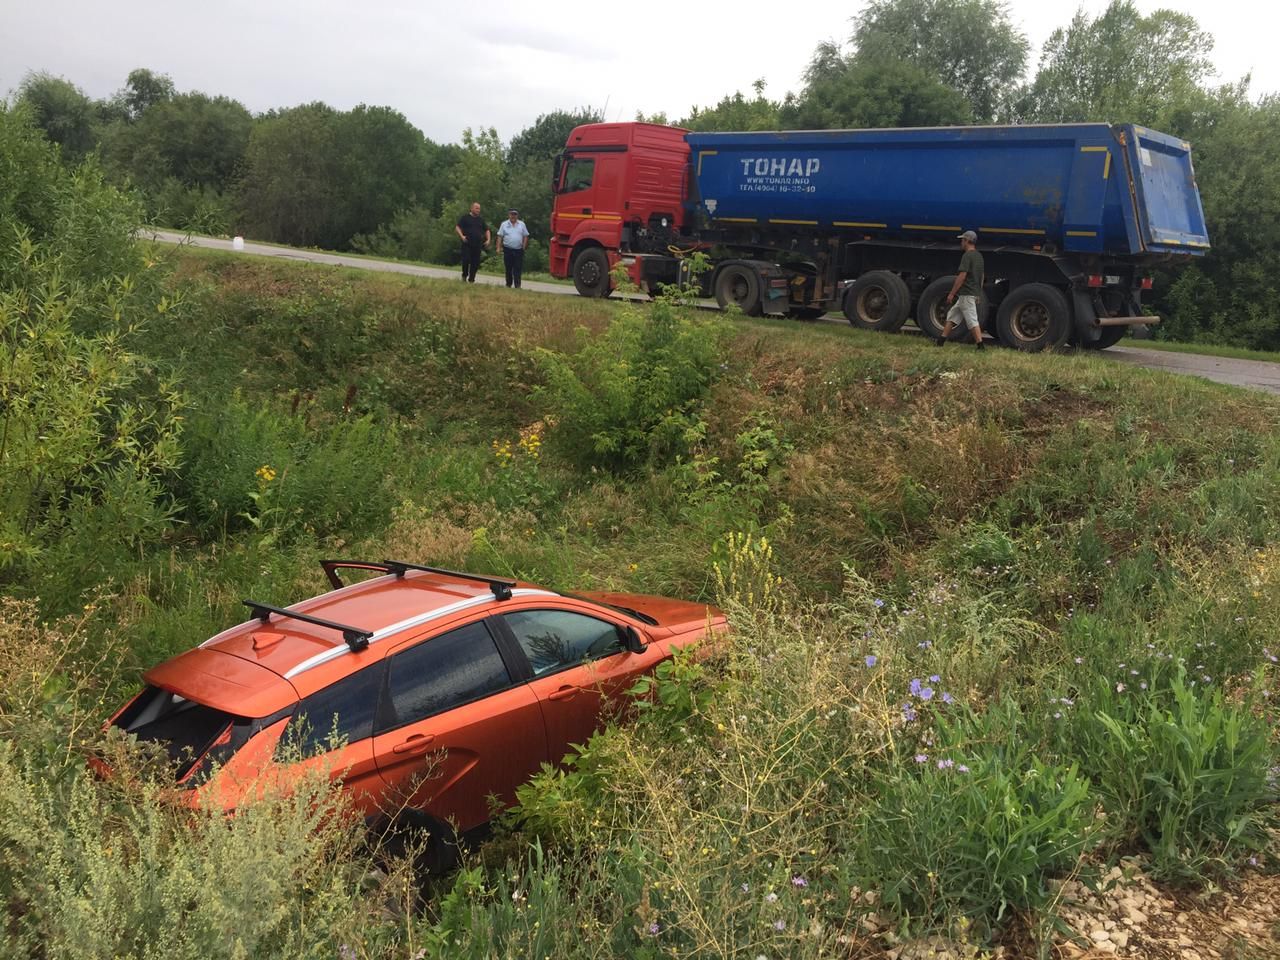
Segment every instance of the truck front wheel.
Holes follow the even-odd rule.
[[[575,287],[580,295],[588,297],[606,297],[610,291],[608,257],[602,248],[593,246],[581,250],[574,259],[572,274]]]
[[[733,304],[749,316],[759,315],[761,311],[761,296],[759,276],[754,270],[742,264],[731,264],[724,267],[716,277],[714,286],[716,300],[721,308]]]
[[[1067,300],[1060,291],[1050,285],[1039,283],[1029,283],[1014,288],[1002,301],[997,312],[997,330],[1000,340],[1007,345],[1023,351],[1037,351],[1060,346],[1065,342],[1070,331],[1071,315]]]
[[[851,285],[846,293],[843,304],[844,314],[851,324],[862,329],[891,332],[899,331],[907,319],[911,300],[908,285],[897,274],[884,270],[874,270],[862,275]]]

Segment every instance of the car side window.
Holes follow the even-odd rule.
[[[391,657],[388,686],[389,708],[380,713],[378,725],[379,732],[417,721],[510,687],[512,680],[493,638],[484,622],[477,622],[424,641]]]
[[[303,700],[291,719],[281,740],[282,745],[296,746],[306,755],[323,752],[338,746],[357,742],[372,736],[374,719],[385,675],[385,664],[379,662],[314,693]]]
[[[574,158],[567,164],[563,180],[563,192],[573,192],[587,189],[592,186],[595,162],[593,158]]]
[[[614,624],[570,611],[543,609],[521,611],[504,614],[503,618],[528,658],[536,677],[596,658],[619,652],[622,648],[622,637]]]

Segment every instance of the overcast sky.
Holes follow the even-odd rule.
[[[819,41],[846,38],[861,3],[813,0],[803,3],[651,1],[646,4],[396,0],[0,0],[0,93],[13,90],[28,71],[43,70],[68,78],[96,98],[119,90],[131,68],[144,67],[171,75],[178,89],[233,96],[255,112],[317,100],[343,109],[362,103],[392,106],[436,141],[456,141],[466,126],[495,126],[505,141],[543,113],[559,108],[607,107],[607,119],[632,119],[637,111],[666,112],[673,120],[764,77],[773,98],[798,89],[805,64]],[[1137,0],[1144,13],[1162,6],[1189,13],[1217,38],[1212,58],[1224,82],[1252,72],[1254,94],[1280,91],[1280,60],[1276,53],[1277,7],[1254,0]],[[1012,0],[1011,16],[1033,43],[1033,59],[1053,28],[1068,23],[1077,5],[1039,0]],[[1105,9],[1106,0],[1082,0],[1091,15]]]

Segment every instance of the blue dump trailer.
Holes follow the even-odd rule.
[[[1132,325],[1159,322],[1140,306],[1154,268],[1204,255],[1210,246],[1187,142],[1134,125],[1091,124],[698,134],[641,124],[600,124],[575,129],[563,158],[571,169],[590,171],[569,190],[557,188],[557,210],[596,231],[604,250],[593,251],[584,232],[565,264],[624,261],[635,279],[649,288],[684,277],[683,256],[695,248],[707,254],[714,268],[702,278],[705,292],[748,313],[815,317],[837,308],[856,326],[896,332],[910,319],[931,336],[940,332],[960,254],[959,233],[974,230],[987,268],[980,315],[985,330],[1016,349],[1037,350],[1071,343],[1088,348],[1110,347]],[[678,209],[661,192],[676,164],[683,172],[683,196]],[[657,144],[665,130],[666,161],[649,146],[643,164],[633,143]],[[631,165],[612,178],[609,165],[635,152]],[[580,291],[600,292],[579,282]]]

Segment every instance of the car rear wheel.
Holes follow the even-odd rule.
[[[420,811],[406,808],[391,816],[379,816],[369,824],[370,839],[378,855],[392,859],[411,857],[415,878],[421,883],[449,872],[459,863],[460,854],[456,832],[448,824]]]

